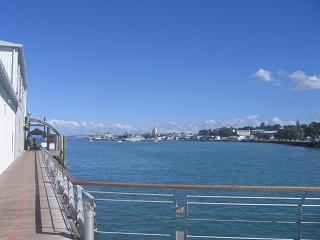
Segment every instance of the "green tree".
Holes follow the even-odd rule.
[[[297,140],[301,138],[301,132],[299,127],[294,127],[296,126],[290,127],[288,126],[283,129],[281,129],[275,134],[275,138],[285,140]]]
[[[263,121],[260,125],[260,129],[263,129],[264,130],[266,125],[265,124]]]
[[[222,128],[220,128],[219,131],[219,135],[222,137],[228,137],[235,136],[236,134],[234,130],[235,129],[224,127]]]

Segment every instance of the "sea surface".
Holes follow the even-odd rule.
[[[226,142],[122,142],[104,141],[90,142],[86,139],[78,140],[72,139],[68,141],[67,168],[73,176],[82,180],[107,181],[139,183],[171,183],[175,184],[238,185],[293,186],[320,186],[320,150],[316,149],[264,143]],[[97,200],[97,223],[98,231],[112,232],[107,234],[98,234],[98,239],[175,239],[175,231],[187,229],[191,239],[213,239],[206,237],[198,238],[194,236],[239,237],[259,237],[296,239],[299,232],[299,206],[294,206],[302,201],[295,197],[304,197],[304,193],[278,192],[208,191],[198,191],[142,189],[96,188],[88,187],[87,190],[107,192],[108,193],[92,193]],[[320,224],[311,224],[303,223],[300,228],[303,238],[320,239]],[[303,207],[301,222],[320,222],[320,207]],[[204,196],[227,196],[237,196],[262,197],[266,196],[289,197],[294,199],[239,199],[203,197]],[[176,206],[184,206],[188,201],[189,216],[188,220],[176,214]],[[305,200],[304,204],[315,205],[320,204],[320,200]],[[160,234],[165,235],[124,235],[118,233],[137,233]],[[224,205],[219,203],[237,203],[254,204],[249,206],[239,205]],[[140,193],[137,195],[131,194],[115,194],[111,192]],[[308,194],[307,197],[320,197],[316,194]],[[143,193],[164,195],[139,195]]]

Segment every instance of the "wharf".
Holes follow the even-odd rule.
[[[70,227],[49,180],[44,165],[37,155],[35,151],[26,151],[19,160],[16,160],[4,173],[0,175],[0,211],[1,215],[0,222],[0,239],[16,240],[21,239],[30,239],[34,240],[41,239],[47,240],[56,239],[72,239]]]
[[[271,143],[278,144],[282,144],[294,146],[297,146],[311,148],[320,148],[320,142],[301,141],[296,141],[280,140],[255,140],[254,142]]]

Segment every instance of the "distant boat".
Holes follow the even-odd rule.
[[[132,135],[128,137],[125,139],[127,141],[136,142],[144,140],[143,136],[139,135]]]
[[[91,142],[92,140],[93,142],[94,136],[90,134],[88,137],[88,138]]]
[[[91,132],[88,137],[89,140],[92,141],[90,140],[94,141],[98,141],[103,140],[102,137],[102,136],[99,131],[93,132],[95,131],[91,131]]]
[[[122,143],[122,140],[119,140],[116,142],[121,143]]]

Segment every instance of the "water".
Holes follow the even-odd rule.
[[[209,184],[214,185],[259,185],[290,186],[320,186],[319,170],[320,166],[320,149],[314,149],[273,144],[225,142],[110,142],[106,141],[96,142],[90,142],[86,140],[68,140],[68,169],[73,176],[85,180],[126,182],[137,183]],[[190,205],[190,218],[198,219],[202,218],[211,219],[204,221],[189,221],[175,220],[175,204],[149,203],[148,204],[120,202],[97,202],[98,213],[97,218],[99,230],[111,231],[161,233],[169,233],[173,235],[176,228],[183,229],[188,225],[190,235],[283,237],[292,238],[296,237],[297,231],[297,224],[247,224],[231,222],[219,222],[211,220],[228,219],[234,220],[238,219],[263,220],[270,220],[297,221],[297,209],[285,207],[275,209],[271,207],[262,208],[197,205]],[[146,192],[176,194],[178,204],[185,202],[185,192],[150,190],[96,188],[95,190],[109,191]],[[124,196],[99,194],[95,194],[95,198],[153,200],[175,200],[168,197]],[[256,192],[247,193],[241,192],[201,192],[189,191],[188,194],[208,195],[232,195],[265,196],[271,194]],[[320,239],[320,225],[303,225],[304,238]],[[109,234],[107,239],[175,239],[162,236],[125,236]],[[319,216],[305,216],[304,221],[320,221]],[[279,196],[298,196],[291,193],[273,193]],[[206,202],[218,202],[214,199],[199,199]],[[106,235],[99,234],[99,239],[104,239]],[[268,212],[274,214],[264,215]],[[285,216],[279,215],[286,212]]]

